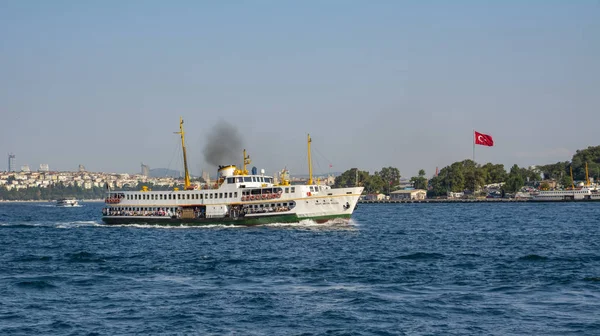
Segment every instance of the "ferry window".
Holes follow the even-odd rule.
[[[252,178],[250,177],[244,177],[244,182],[252,182]]]
[[[237,198],[238,196],[238,192],[234,192],[234,197]]]
[[[237,177],[236,180],[236,182],[240,183],[244,181],[245,180],[241,177]]]
[[[187,197],[186,197],[189,201],[190,198],[190,194],[187,194]]]
[[[232,198],[233,195],[232,192],[229,192],[229,198]]]
[[[289,193],[289,187],[286,187],[285,189],[285,193]]]
[[[295,191],[295,187],[291,187],[291,193],[294,193]]]
[[[181,195],[179,194],[177,194],[177,199],[181,199]]]
[[[200,194],[200,199],[203,199],[204,198],[204,194]]]
[[[313,192],[315,191],[313,186],[310,186],[310,191]]]
[[[233,181],[236,180],[232,177],[228,177],[227,179],[227,183],[231,184],[235,182]]]
[[[289,204],[287,203],[283,203],[283,206],[287,206]]]
[[[265,182],[263,177],[259,177],[260,181],[261,182]]]
[[[210,193],[210,199],[213,199],[213,193]]]

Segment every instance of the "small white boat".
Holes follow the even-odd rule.
[[[56,206],[59,207],[75,207],[79,206],[78,201],[75,199],[70,199],[64,198],[66,199],[61,199],[57,200]]]

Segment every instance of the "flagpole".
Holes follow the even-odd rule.
[[[475,156],[475,141],[476,143],[475,132],[473,128],[473,162],[476,169]],[[474,186],[473,184],[473,195],[475,195],[476,188],[475,175],[475,168],[473,171]]]
[[[472,159],[473,157],[473,162],[475,162],[475,132],[473,128],[473,153]]]

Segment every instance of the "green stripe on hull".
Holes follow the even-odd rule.
[[[145,224],[163,226],[188,226],[223,225],[231,225],[250,226],[277,223],[297,223],[303,220],[311,220],[319,223],[323,223],[335,219],[341,219],[350,220],[351,214],[330,215],[324,216],[306,217],[300,218],[294,214],[287,215],[265,216],[261,217],[236,219],[224,218],[194,219],[172,219],[145,217],[103,217],[103,223],[110,225]]]

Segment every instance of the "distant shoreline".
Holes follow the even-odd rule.
[[[564,199],[556,200],[544,200],[522,199],[513,199],[505,198],[503,199],[434,199],[412,200],[359,200],[357,204],[389,204],[430,203],[434,204],[449,203],[527,203],[577,203],[600,202],[600,199],[562,200]]]
[[[52,203],[58,201],[56,200],[0,200],[0,203]],[[77,201],[82,202],[90,202],[88,203],[97,202],[102,202],[105,200],[103,199],[83,199]]]

